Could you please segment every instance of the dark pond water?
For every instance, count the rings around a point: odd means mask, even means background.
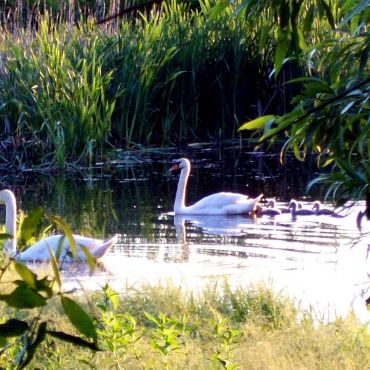
[[[222,284],[225,276],[231,284],[246,286],[263,282],[295,298],[303,308],[311,307],[321,319],[345,314],[351,307],[361,319],[368,319],[364,301],[370,295],[367,256],[370,228],[366,224],[361,233],[356,227],[356,218],[360,204],[356,205],[345,218],[334,218],[327,216],[300,216],[293,220],[289,213],[273,218],[265,217],[254,219],[243,216],[228,217],[222,216],[174,217],[171,213],[179,175],[169,174],[172,159],[183,157],[191,158],[193,167],[188,188],[187,202],[191,203],[206,195],[220,191],[237,191],[253,196],[264,193],[266,197],[276,198],[280,204],[285,204],[292,198],[301,199],[306,207],[311,207],[314,199],[324,200],[324,189],[316,188],[308,194],[305,190],[307,183],[318,174],[313,160],[301,163],[288,156],[285,166],[281,166],[278,154],[258,152],[231,143],[216,147],[198,144],[184,149],[147,150],[119,153],[119,158],[109,166],[98,166],[92,171],[82,171],[64,176],[49,176],[26,172],[21,175],[1,177],[1,188],[10,187],[16,194],[19,207],[26,212],[36,206],[42,206],[50,213],[63,217],[75,232],[105,238],[118,234],[120,243],[103,259],[102,265],[91,278],[83,265],[71,267],[64,272],[66,289],[83,286],[89,289],[104,285],[108,281],[116,290],[146,282],[153,283],[170,281],[196,290],[210,283]]]

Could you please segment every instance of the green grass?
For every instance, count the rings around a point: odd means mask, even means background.
[[[222,287],[213,285],[196,295],[171,285],[147,286],[117,294],[107,288],[89,298],[90,304],[85,306],[86,310],[93,310],[98,323],[100,352],[93,353],[86,349],[64,343],[50,337],[39,348],[31,365],[41,368],[56,369],[147,369],[167,368],[172,369],[192,368],[197,369],[237,368],[244,369],[366,369],[370,360],[370,333],[368,327],[358,324],[350,315],[345,319],[338,319],[330,324],[315,321],[310,314],[298,311],[290,300],[263,286],[232,289],[227,284]],[[48,319],[48,327],[76,334],[71,325],[67,324],[58,303],[54,303],[43,310],[43,320]],[[10,366],[11,358],[9,355],[0,357],[0,366]],[[16,348],[11,348],[10,355],[16,356]]]

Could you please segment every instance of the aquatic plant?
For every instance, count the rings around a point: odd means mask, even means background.
[[[111,146],[131,148],[137,146],[179,144],[194,140],[215,140],[238,137],[237,128],[242,120],[266,109],[279,109],[285,98],[286,91],[282,94],[278,85],[271,85],[268,75],[272,65],[274,44],[267,42],[261,50],[258,45],[259,25],[260,19],[256,19],[256,26],[246,17],[232,18],[233,6],[227,7],[217,14],[213,3],[207,0],[194,7],[182,2],[172,1],[129,21],[125,20],[114,31],[96,27],[90,21],[73,26],[51,20],[51,16],[38,19],[37,31],[31,28],[21,29],[15,34],[5,31],[1,39],[0,118],[7,128],[1,139],[7,150],[0,149],[2,162],[15,168],[21,166],[40,166],[44,169],[55,167],[55,162],[61,167],[74,162],[92,165],[94,161],[104,159]],[[277,97],[271,101],[270,95]]]

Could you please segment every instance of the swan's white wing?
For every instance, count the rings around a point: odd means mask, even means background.
[[[249,196],[243,194],[228,192],[219,192],[205,197],[197,202],[193,205],[191,207],[199,209],[206,208],[212,208],[217,209],[244,201],[249,200]]]
[[[189,214],[206,214],[210,215],[229,214],[241,214],[248,213],[252,212],[256,204],[262,195],[254,199],[242,194],[234,193],[223,192],[219,193],[213,194],[202,199],[198,202],[191,206],[187,207],[184,211],[184,213]]]
[[[15,257],[20,260],[37,261],[46,261],[50,260],[50,254],[49,256],[48,245],[54,254],[56,253],[62,235],[54,235],[39,241]],[[110,247],[116,243],[117,239],[116,236],[105,242],[101,240],[82,236],[80,235],[73,235],[75,241],[77,246],[77,259],[86,259],[85,255],[79,247],[81,245],[86,247],[92,255],[93,257],[100,258]],[[69,250],[69,244],[67,239],[63,237],[63,241],[60,257],[62,259]]]

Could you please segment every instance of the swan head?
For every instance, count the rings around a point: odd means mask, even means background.
[[[268,202],[267,207],[274,208],[276,207],[276,203],[275,199],[269,199]]]
[[[295,209],[293,210],[301,209],[303,208],[302,203],[294,199],[291,199],[291,200],[288,207],[290,209]]]
[[[16,201],[14,194],[11,190],[5,189],[0,191],[0,203],[7,204],[10,202],[15,203]]]
[[[190,161],[186,158],[179,158],[181,159],[174,160],[173,163],[172,167],[170,169],[171,172],[173,172],[181,170],[186,168],[190,168]]]
[[[313,204],[312,209],[318,211],[320,210],[321,206],[321,202],[319,201],[315,201]]]
[[[260,204],[257,204],[254,211],[254,215],[258,217],[261,217],[262,213],[262,208]]]

